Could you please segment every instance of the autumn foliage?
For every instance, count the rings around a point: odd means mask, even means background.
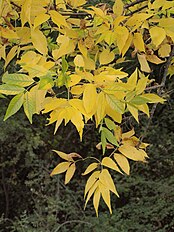
[[[31,123],[33,114],[48,114],[48,124],[55,123],[55,133],[59,133],[58,127],[63,123],[65,127],[68,122],[72,123],[78,131],[80,140],[83,140],[83,132],[85,125],[89,122],[94,123],[98,129],[101,139],[95,147],[101,151],[100,160],[94,156],[86,158],[74,152],[67,154],[61,151],[55,151],[62,160],[52,171],[51,176],[57,174],[65,172],[65,185],[70,181],[76,171],[76,163],[91,158],[91,163],[82,175],[89,175],[84,192],[85,206],[93,195],[93,203],[97,216],[100,198],[102,197],[111,212],[110,193],[112,192],[119,197],[116,187],[110,173],[110,168],[123,175],[130,173],[129,160],[145,162],[148,156],[145,150],[148,145],[136,137],[134,129],[124,132],[121,125],[125,119],[125,114],[130,115],[139,123],[139,111],[150,118],[149,104],[164,103],[164,99],[161,95],[161,89],[164,85],[167,74],[173,75],[174,65],[174,60],[172,60],[174,36],[174,20],[172,16],[174,9],[174,2],[165,0],[143,1],[139,4],[125,4],[120,0],[116,0],[112,8],[105,4],[91,7],[85,0],[58,0],[54,1],[46,0],[41,1],[37,0],[2,0],[0,4],[0,57],[4,62],[4,72],[0,89],[0,96],[13,95],[6,112],[4,120],[6,120],[17,112],[22,106],[26,115]],[[155,86],[151,77],[152,65],[167,64],[161,84]],[[124,71],[124,67],[129,63],[129,59],[137,59],[137,68],[130,72]],[[14,60],[18,71],[12,74],[7,71],[8,65]],[[152,91],[158,88],[158,94]]]

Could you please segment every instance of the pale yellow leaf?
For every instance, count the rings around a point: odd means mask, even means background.
[[[141,33],[134,33],[133,42],[136,49],[141,52],[145,52],[145,47],[142,35]]]
[[[141,105],[137,105],[138,110],[143,112],[144,113],[149,117],[150,117],[149,108],[147,104],[143,104]]]
[[[145,94],[140,95],[144,98],[148,99],[149,103],[156,103],[161,102],[159,103],[164,103],[165,99],[162,98],[157,95],[157,94],[156,94],[149,93]]]
[[[93,200],[93,204],[96,212],[97,218],[98,216],[98,210],[100,199],[101,194],[99,190],[99,187],[97,187],[94,193]]]
[[[108,64],[110,63],[114,60],[115,56],[114,52],[111,51],[110,53],[110,49],[104,49],[99,55],[99,61],[101,65]]]
[[[123,57],[130,47],[132,43],[133,37],[132,33],[129,33],[129,35],[127,39],[123,48],[122,49],[122,57]]]
[[[136,107],[132,104],[127,103],[127,108],[135,119],[137,119],[135,120],[139,123],[138,115],[138,111],[137,107]]]
[[[104,157],[102,160],[101,164],[106,167],[110,168],[122,174],[123,174],[120,170],[115,162],[109,157]]]
[[[147,61],[146,56],[145,54],[140,54],[142,55],[138,54],[137,55],[140,65],[140,67],[141,71],[149,73],[151,72],[151,70]]]
[[[92,186],[89,190],[89,191],[87,195],[84,208],[86,208],[86,206],[88,202],[92,195],[95,191],[98,186],[99,181],[97,180]]]
[[[82,175],[86,175],[98,167],[99,163],[94,163],[90,164]]]
[[[67,87],[71,87],[79,83],[81,79],[81,76],[80,75],[72,74],[68,77],[70,77],[70,79],[68,79],[67,83]]]
[[[129,163],[126,157],[121,154],[117,153],[114,153],[114,159],[115,159],[117,163],[124,172],[128,175],[130,174],[130,168]]]
[[[146,55],[146,59],[150,62],[156,64],[160,64],[166,62],[166,60],[162,60],[155,55],[153,54],[151,55]]]
[[[106,114],[112,118],[115,122],[121,123],[122,119],[122,114],[119,113],[112,109],[109,105],[110,104],[106,104]]]
[[[85,58],[87,58],[88,51],[83,42],[82,41],[82,40],[78,42],[78,47],[80,51]]]
[[[108,206],[110,213],[112,213],[111,205],[110,198],[110,192],[108,188],[101,182],[99,182],[99,190],[101,193],[103,199],[107,206]]]
[[[38,51],[42,54],[44,55],[47,54],[48,50],[47,46],[47,42],[46,38],[43,33],[39,30],[39,28],[34,29],[36,30],[31,30],[31,38],[33,45],[37,51]]]
[[[72,178],[75,172],[76,168],[75,163],[72,163],[68,168],[65,175],[65,186],[68,182],[69,184],[69,182]]]
[[[118,197],[119,197],[118,193],[115,186],[114,182],[108,170],[106,169],[102,169],[102,171],[99,177],[99,180],[111,191]]]
[[[170,54],[171,50],[171,46],[168,44],[162,44],[159,49],[158,51],[158,55],[163,58],[166,57],[168,57]]]
[[[84,67],[85,65],[84,60],[82,55],[78,55],[74,58],[74,62],[75,66],[80,67]]]
[[[105,94],[103,92],[99,92],[101,93],[97,94],[97,102],[96,106],[97,104],[96,119],[96,126],[98,126],[100,122],[105,116],[106,115],[105,110],[106,105]]]
[[[53,170],[50,175],[51,176],[65,172],[67,170],[71,163],[69,162],[61,162],[63,163],[59,163]]]
[[[16,32],[7,28],[6,28],[0,26],[0,34],[3,38],[7,38],[8,40],[13,39],[19,39],[19,38]]]
[[[50,10],[49,12],[51,16],[52,20],[58,27],[62,26],[69,27],[66,21],[66,18],[56,11],[54,10]]]
[[[138,75],[138,71],[136,68],[135,70],[128,79],[127,84],[130,91],[131,89],[131,91],[135,89],[137,83]]]
[[[86,112],[89,113],[94,109],[95,109],[95,108],[97,97],[96,87],[92,84],[86,84],[83,95],[83,102]]]
[[[122,15],[124,10],[124,5],[122,1],[123,0],[115,0],[115,2],[113,6],[113,11],[114,13],[117,17]]]
[[[131,42],[132,40],[131,36],[130,38],[129,37],[129,33],[128,29],[124,26],[118,26],[114,31],[114,33],[116,38],[118,49],[119,47],[120,54],[123,53],[123,49],[127,43],[128,48],[130,46],[130,42],[129,40],[128,42],[128,37],[129,39],[130,40],[131,37]],[[124,49],[124,54],[127,50],[125,51]]]
[[[123,135],[121,136],[122,138],[122,140],[129,138],[130,138],[135,134],[134,127],[133,129],[127,132],[121,134]]]
[[[37,27],[48,20],[50,17],[50,16],[44,13],[40,13],[42,14],[37,15],[35,19],[34,20],[34,24],[33,28],[36,28]]]
[[[4,70],[6,68],[9,63],[10,63],[17,53],[18,46],[13,46],[8,53],[5,59]]]
[[[67,154],[63,152],[55,150],[52,150],[58,154],[58,156],[65,160],[69,161],[73,161],[73,159]]]
[[[155,26],[151,28],[150,29],[149,31],[153,44],[157,47],[161,44],[166,37],[166,33],[164,29],[156,26]]]
[[[101,171],[95,171],[95,173],[94,171],[90,177],[89,177],[85,186],[84,197],[85,197],[87,193],[93,185],[97,180],[99,178],[100,172]]]
[[[136,91],[136,95],[138,95],[142,93],[145,89],[147,85],[148,79],[147,77],[142,77],[144,78],[139,79],[135,90]]]
[[[137,161],[143,161],[143,162],[145,161],[145,157],[146,157],[143,153],[134,147],[129,145],[125,145],[127,144],[120,146],[118,149],[123,155],[132,160]]]

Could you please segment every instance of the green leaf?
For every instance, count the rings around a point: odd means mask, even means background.
[[[106,99],[108,103],[109,106],[114,110],[119,113],[123,114],[125,110],[125,104],[119,100],[113,95],[106,95]]]
[[[21,107],[24,101],[24,93],[19,93],[21,94],[16,95],[10,102],[5,115],[4,120],[4,121],[8,119],[8,118],[16,113]]]
[[[106,137],[104,133],[104,131],[102,131],[101,134],[101,141],[102,145],[103,155],[105,153],[106,145],[107,144]]]
[[[51,76],[52,75],[47,75],[40,78],[39,86],[39,89],[46,90],[50,89],[54,86],[54,82]]]
[[[65,73],[68,69],[68,64],[65,58],[66,57],[62,57],[62,72]]]
[[[31,85],[34,81],[31,77],[25,74],[21,74],[17,73],[9,74],[7,71],[2,77],[2,82],[7,83],[5,84],[15,85],[19,86],[24,87]]]
[[[23,87],[7,84],[4,84],[0,85],[0,92],[1,94],[10,95],[14,95],[18,94],[22,92],[24,92],[25,89]]]
[[[136,96],[129,102],[136,105],[142,105],[147,103],[148,101],[149,100],[140,96]]]
[[[113,130],[117,127],[116,126],[114,122],[108,118],[105,118],[105,123],[108,128],[108,129]]]
[[[106,128],[102,128],[102,130],[104,134],[106,139],[111,143],[117,146],[119,146],[119,145],[116,138],[112,133],[111,131],[110,131]]]
[[[7,98],[2,94],[0,94],[0,98]]]
[[[36,106],[36,101],[34,97],[33,96],[32,92],[30,91],[31,92],[26,92],[25,95],[25,100],[23,105],[24,107],[24,111],[31,124],[32,124],[32,116],[35,112]]]

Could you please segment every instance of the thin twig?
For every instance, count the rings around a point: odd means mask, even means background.
[[[130,16],[138,12],[139,12],[144,9],[148,7],[148,5],[144,5],[146,6],[143,6],[140,8],[127,14],[126,15],[126,16]]]

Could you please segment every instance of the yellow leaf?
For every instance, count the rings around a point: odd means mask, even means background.
[[[137,106],[136,108],[133,104],[129,104],[128,102],[127,107],[127,108],[135,119],[137,119],[135,120],[139,123],[138,115],[138,111]]]
[[[98,126],[100,122],[105,116],[106,115],[105,110],[106,105],[105,94],[103,92],[99,92],[101,93],[97,94],[97,104],[96,119],[96,126]]]
[[[149,31],[153,44],[157,47],[161,44],[166,37],[166,33],[164,29],[156,26],[155,26],[151,28],[150,29]]]
[[[159,103],[164,103],[165,99],[164,99],[160,97],[156,94],[148,93],[150,94],[145,94],[141,95],[142,97],[148,99],[149,103],[156,103],[161,102]]]
[[[51,16],[52,20],[58,27],[62,26],[69,27],[66,21],[64,16],[61,15],[61,14],[54,10],[50,10],[49,12]]]
[[[160,64],[166,62],[166,60],[162,60],[157,57],[157,56],[153,54],[151,55],[146,55],[146,59],[150,62],[156,64]]]
[[[69,77],[71,78],[69,79],[68,79],[67,83],[67,87],[71,87],[79,83],[81,79],[81,76],[75,74],[71,74]]]
[[[112,118],[115,122],[121,123],[122,119],[122,114],[119,113],[112,109],[109,105],[110,104],[106,104],[106,114]]]
[[[168,44],[164,44],[162,45],[161,45],[158,51],[158,55],[163,58],[166,57],[168,57],[170,54],[171,50],[171,46]]]
[[[136,71],[138,71],[136,68],[135,70],[128,79],[127,84],[130,91],[131,89],[131,91],[135,89],[137,82],[138,76],[138,72]]]
[[[110,199],[110,192],[108,188],[107,190],[107,187],[101,182],[99,182],[99,190],[101,193],[102,197],[104,201],[108,207],[111,214],[112,214],[111,204]]]
[[[70,108],[74,110],[71,111],[71,117],[70,115],[71,121],[75,126],[79,134],[81,140],[82,140],[82,136],[84,125],[82,114],[77,110],[73,108]]]
[[[146,157],[143,153],[134,147],[129,145],[125,145],[127,144],[120,146],[118,149],[123,155],[132,160],[137,161],[143,161],[143,162],[145,161],[145,157]]]
[[[74,58],[74,62],[75,66],[80,67],[84,67],[85,65],[84,60],[82,55],[78,55]]]
[[[82,175],[86,175],[98,167],[99,163],[94,163],[90,164]]]
[[[85,58],[87,58],[88,51],[86,47],[85,47],[83,42],[81,41],[78,42],[78,47],[80,51]]]
[[[76,168],[75,163],[74,163],[70,165],[67,170],[65,176],[65,186],[68,182],[69,184],[69,182],[72,178],[75,172]]]
[[[130,38],[129,37],[129,33],[128,29],[124,26],[118,26],[114,31],[114,33],[116,37],[117,45],[119,49],[120,53],[123,53],[123,49],[126,45],[127,44],[129,48],[130,44],[130,42],[129,43],[128,38],[130,39],[131,37],[131,42],[132,40],[131,36]],[[127,50],[125,51],[124,49],[124,54]],[[128,42],[128,44],[126,43]]]
[[[69,162],[63,162],[59,164],[53,169],[53,170],[50,175],[51,176],[65,172],[67,170],[71,163]]]
[[[48,50],[47,46],[47,42],[46,38],[43,33],[39,30],[39,28],[34,29],[36,30],[31,30],[31,38],[33,45],[37,51],[38,51],[42,54],[44,55],[47,54]]]
[[[110,63],[114,60],[115,56],[114,52],[111,51],[110,53],[110,49],[104,49],[99,55],[99,61],[101,65],[105,64],[109,64]]]
[[[10,63],[17,53],[18,46],[13,46],[10,50],[6,57],[5,61],[4,68],[5,69],[9,63]]]
[[[129,163],[126,157],[121,154],[117,153],[114,153],[114,159],[115,159],[117,163],[124,172],[128,175],[130,174],[130,168]]]
[[[151,70],[147,61],[146,56],[145,54],[140,54],[142,55],[138,54],[137,55],[140,65],[141,71],[149,73],[151,72]]]
[[[130,138],[135,134],[134,127],[133,129],[125,133],[122,133],[122,137],[121,135],[122,139],[123,140],[129,138]]]
[[[35,19],[34,20],[34,24],[33,28],[36,28],[37,27],[48,20],[50,17],[50,16],[44,13],[40,13],[42,14],[37,15]]]
[[[98,216],[98,208],[100,200],[101,192],[100,194],[99,187],[97,187],[94,193],[93,200],[93,204],[96,212],[97,218]]]
[[[95,171],[95,173],[94,171],[90,177],[89,177],[85,186],[84,197],[85,197],[87,193],[91,188],[97,180],[99,178],[100,172],[101,171]]]
[[[145,89],[147,85],[148,79],[149,78],[143,77],[140,79],[139,78],[135,91],[136,91],[136,95],[138,95],[142,93]]]
[[[90,70],[95,70],[95,66],[96,64],[94,60],[89,57],[85,58],[84,56],[84,59],[85,69]]]
[[[19,38],[16,32],[7,28],[4,28],[0,26],[0,35],[4,38],[6,38],[10,40],[11,39],[19,39]]]
[[[115,2],[113,6],[113,11],[114,13],[117,17],[122,15],[124,10],[124,5],[122,1],[123,0],[115,0]]]
[[[147,104],[142,104],[144,105],[137,105],[138,110],[143,112],[144,113],[149,117],[150,117],[149,108]]]
[[[74,95],[81,95],[83,93],[85,86],[83,85],[75,85],[77,86],[73,86],[71,89],[71,93]]]
[[[85,209],[88,202],[92,195],[95,191],[98,186],[99,181],[96,181],[92,186],[89,191],[85,202],[85,207],[84,207]]]
[[[110,168],[122,174],[123,174],[120,170],[116,164],[112,159],[108,157],[104,157],[102,160],[101,164],[106,167]]]
[[[145,52],[145,48],[143,38],[141,33],[134,33],[133,42],[136,49],[141,52]]]
[[[123,57],[131,45],[132,43],[133,37],[132,33],[129,33],[129,35],[127,39],[123,48],[122,49],[122,57]]]
[[[118,198],[119,196],[115,186],[114,182],[108,170],[107,169],[103,169],[99,177],[99,179],[107,188],[108,186],[108,189],[114,193]]]
[[[22,23],[22,28],[26,22],[29,22],[30,25],[31,10],[32,2],[32,0],[24,0],[21,8],[21,13],[20,15]]]
[[[67,154],[63,152],[55,150],[52,151],[56,152],[59,156],[60,157],[65,160],[69,161],[73,161],[73,159]]]
[[[95,108],[97,97],[96,87],[92,84],[86,84],[83,95],[83,102],[85,109],[87,113],[91,113]]]

